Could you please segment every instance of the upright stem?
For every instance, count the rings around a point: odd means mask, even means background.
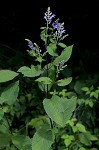
[[[47,49],[48,41],[47,37],[48,29],[48,21],[47,23],[46,34],[45,47],[45,52]],[[46,75],[48,78],[48,68],[49,70],[48,65],[48,58],[46,53],[46,62],[47,64]],[[48,83],[46,86],[46,98],[48,98]],[[55,150],[58,150],[58,144],[57,146],[56,136],[55,138]],[[55,127],[53,126],[53,122],[50,117],[50,120],[51,128]]]
[[[48,20],[47,23],[46,33],[45,46],[45,52],[47,49],[48,42],[47,38],[48,26]],[[46,75],[48,78],[48,62],[47,53],[46,56],[46,62],[47,64]],[[46,86],[46,98],[48,98],[48,83]]]

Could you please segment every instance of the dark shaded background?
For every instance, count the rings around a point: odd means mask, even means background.
[[[85,70],[85,71],[89,73],[98,72],[99,54],[99,44],[98,40],[99,26],[98,19],[99,21],[99,0],[90,1],[86,0],[75,1],[71,0],[48,0],[50,1],[44,0],[36,0],[34,1],[27,1],[23,3],[16,1],[12,2],[8,2],[8,3],[3,1],[1,5],[0,6],[0,51],[1,59],[0,66],[1,68],[5,68],[9,65],[8,64],[12,65],[12,67],[14,67],[16,60],[19,65],[21,64],[19,62],[23,61],[21,62],[26,65],[29,59],[26,52],[27,47],[26,44],[25,38],[28,38],[33,41],[39,43],[40,41],[40,36],[39,38],[40,31],[40,27],[44,25],[44,21],[43,16],[48,6],[50,6],[53,13],[54,13],[59,17],[61,21],[65,23],[65,28],[69,36],[66,40],[65,43],[68,45],[74,44],[74,46],[72,56],[70,60],[71,66],[73,67],[77,66],[82,67],[81,64],[82,63]]]

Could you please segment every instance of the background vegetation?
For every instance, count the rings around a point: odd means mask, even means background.
[[[27,43],[25,40],[27,37],[33,41],[40,43],[39,36],[40,32],[40,28],[43,24],[43,15],[47,7],[50,6],[52,10],[58,15],[65,24],[66,31],[69,35],[64,42],[67,45],[75,44],[74,45],[71,57],[67,63],[68,67],[62,72],[62,76],[72,76],[73,78],[72,82],[61,92],[59,90],[58,94],[64,97],[70,98],[73,94],[77,96],[77,103],[78,109],[75,111],[76,115],[76,119],[70,120],[64,130],[60,131],[58,136],[59,140],[58,142],[60,149],[75,150],[90,150],[99,150],[99,131],[98,127],[99,121],[99,116],[98,112],[99,108],[99,72],[98,68],[99,60],[99,52],[98,37],[99,27],[98,19],[99,17],[98,0],[91,1],[87,2],[82,0],[78,2],[61,0],[62,1],[41,1],[25,2],[22,4],[14,2],[3,4],[3,1],[0,7],[0,69],[8,69],[16,71],[22,66],[30,66],[33,62],[32,58],[26,53],[27,47]],[[6,132],[8,127],[11,133],[15,132],[23,135],[27,135],[31,138],[35,132],[36,128],[41,124],[42,124],[44,112],[42,104],[41,96],[45,97],[44,96],[42,90],[41,92],[36,83],[32,79],[28,78],[24,78],[24,80],[20,74],[19,78],[20,84],[20,90],[17,102],[16,101],[15,105],[4,104],[2,109],[3,109],[6,115],[3,121],[4,127],[0,121],[0,139],[2,139],[5,133],[5,139],[3,140],[8,142],[3,144],[3,146],[0,142],[1,150],[9,149],[14,150],[19,148],[17,143],[15,143],[15,139],[9,146],[9,136]],[[0,94],[5,87],[9,85],[10,81],[8,83],[0,84]],[[1,112],[0,117],[3,117]],[[81,147],[82,149],[78,148]]]

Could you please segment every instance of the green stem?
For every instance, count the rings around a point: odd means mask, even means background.
[[[47,45],[48,43],[47,38],[48,26],[48,21],[47,23],[46,33],[45,46],[45,51],[47,51]],[[46,62],[47,64],[46,75],[48,78],[48,63],[47,52],[46,55]],[[46,98],[48,98],[48,83],[46,86]]]
[[[45,51],[47,51],[48,39],[47,40],[48,27],[48,21],[47,23],[46,34],[45,47]],[[46,62],[47,64],[46,75],[48,78],[48,69],[49,71],[48,65],[48,61],[47,52],[46,54]],[[46,98],[48,98],[48,83],[46,86]],[[58,144],[57,146],[56,136],[55,138],[55,150],[58,150]],[[53,126],[53,122],[51,118],[50,119],[51,128],[53,129],[54,125]]]

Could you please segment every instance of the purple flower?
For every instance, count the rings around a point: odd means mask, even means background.
[[[51,10],[50,12],[50,7],[48,7],[48,8],[45,14],[44,13],[44,18],[48,23],[49,25],[51,22],[53,17],[54,19],[55,15],[56,14],[52,14]]]
[[[53,23],[52,22],[52,27],[57,30],[55,31],[54,36],[60,38],[61,38],[63,34],[64,33],[65,33],[64,27],[64,23],[59,23],[58,21]]]
[[[58,29],[60,27],[61,23],[57,23],[59,22],[55,23],[53,21],[52,26],[54,29]]]
[[[28,43],[28,47],[29,45],[30,49],[33,49],[34,47],[32,41],[29,40]]]

